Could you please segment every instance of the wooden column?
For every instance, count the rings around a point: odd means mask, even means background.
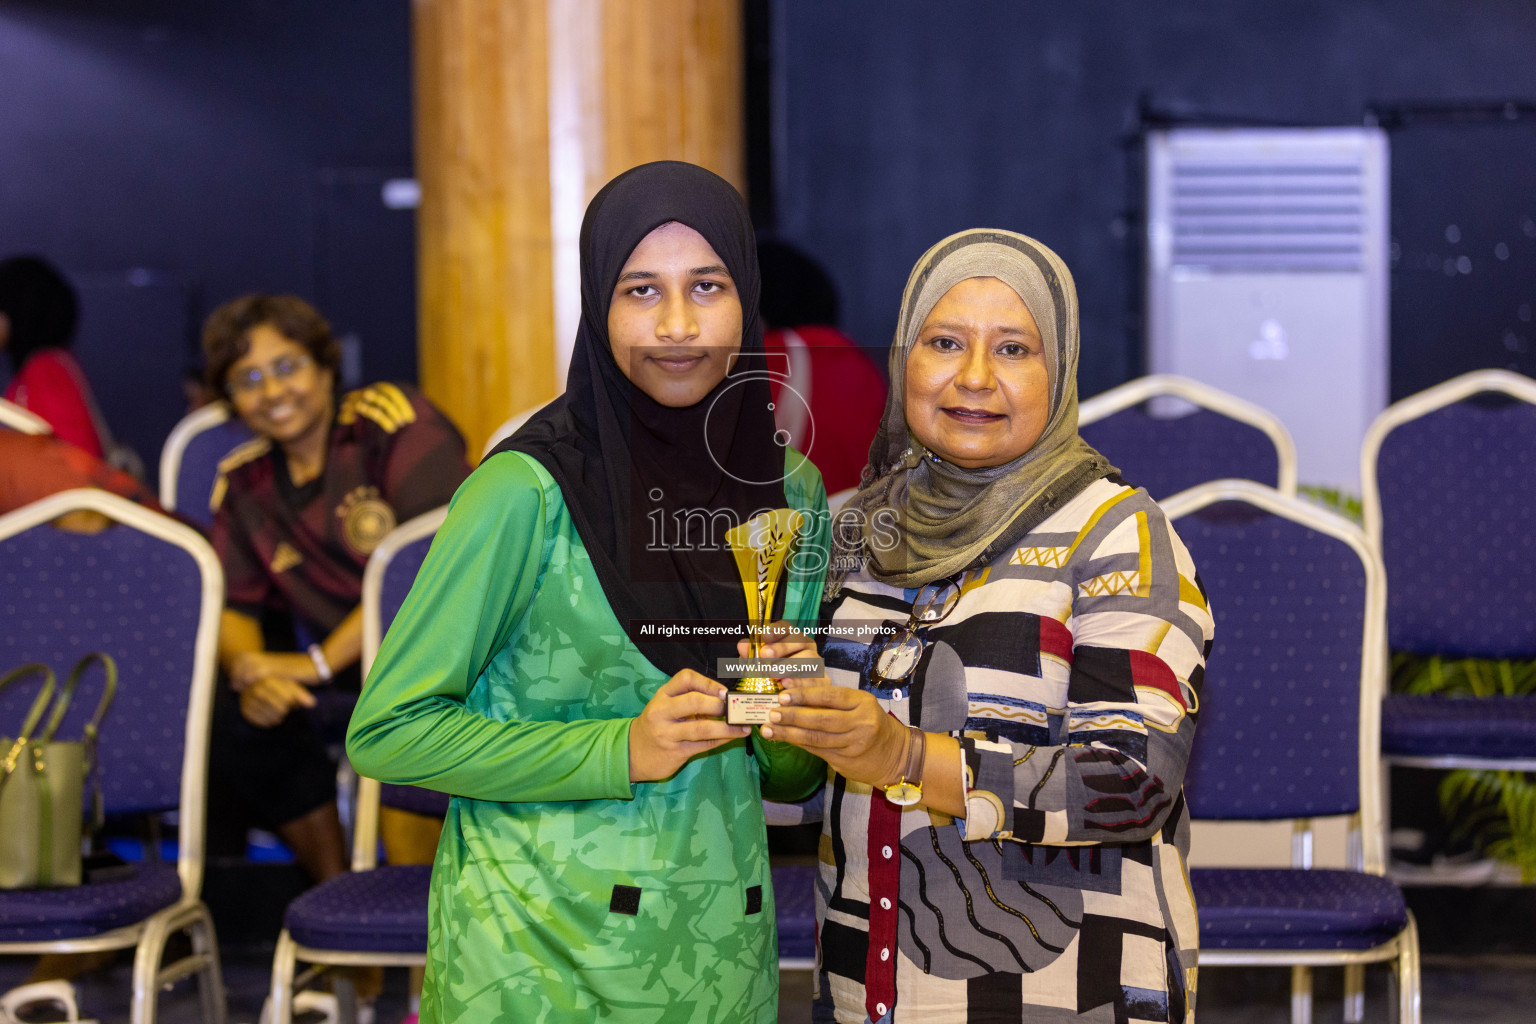
[[[544,0],[413,0],[416,163],[422,194],[418,211],[419,277],[419,361],[422,390],[451,416],[466,435],[474,457],[488,436],[513,412],[549,399],[554,393],[548,142],[547,49]]]
[[[546,401],[561,388],[580,307],[575,249],[582,210],[597,188],[623,170],[659,158],[700,163],[744,188],[741,9],[738,0],[413,0],[417,173],[423,193],[419,209],[420,363],[423,390],[456,420],[475,451],[508,416]]]
[[[603,7],[604,163],[607,179],[638,164],[661,159],[685,160],[711,169],[745,191],[742,12],[739,0],[607,0]]]

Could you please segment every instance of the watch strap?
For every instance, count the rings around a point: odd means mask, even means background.
[[[926,754],[926,732],[916,727],[909,726],[909,738],[907,746],[905,767],[901,776],[897,781],[883,788],[887,799],[898,806],[911,806],[921,801],[922,775]]]

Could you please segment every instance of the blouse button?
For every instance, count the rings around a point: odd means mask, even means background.
[[[891,859],[893,855],[892,849],[888,844],[882,848],[882,854],[884,859]]]
[[[894,689],[892,692],[892,699],[898,701],[902,699],[902,691],[899,689]]]
[[[889,899],[882,897],[880,903],[883,910],[890,910],[892,905]]]
[[[880,957],[883,962],[889,960],[890,954],[889,948],[882,948],[881,952]]]
[[[887,1006],[883,1003],[877,1003],[876,1008],[877,1014],[883,1017],[887,1012]]]

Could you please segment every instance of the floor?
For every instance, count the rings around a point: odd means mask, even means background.
[[[1420,926],[1423,961],[1423,1020],[1428,1024],[1534,1024],[1536,1015],[1536,887],[1463,889],[1439,887],[1404,890]],[[205,893],[220,923],[220,937],[231,1024],[256,1024],[267,989],[271,964],[270,937],[280,928],[281,909],[302,886],[302,878],[273,867],[212,872]],[[1289,970],[1220,968],[1201,972],[1198,1015],[1202,1024],[1286,1024],[1289,1020]],[[83,1013],[103,1024],[127,1024],[132,958],[123,953],[113,965],[78,979]],[[810,1021],[810,973],[783,973],[779,1021],[786,1024]],[[1318,970],[1314,979],[1316,1024],[1342,1023],[1342,970]],[[194,983],[185,980],[161,995],[161,1024],[201,1024]],[[390,970],[376,1008],[376,1024],[395,1024],[407,1014],[407,979],[404,970]],[[1379,966],[1367,972],[1367,1022],[1382,1024],[1390,1020],[1387,969]],[[0,994],[26,980],[31,958],[0,958]]]
[[[1429,957],[1423,968],[1423,1020],[1428,1024],[1529,1024],[1536,1019],[1536,957],[1499,955]],[[1289,1020],[1289,973],[1283,970],[1220,969],[1203,972],[1198,1016],[1203,1024],[1286,1024]],[[251,952],[224,957],[231,1024],[255,1024],[267,984],[270,960]],[[80,980],[82,1011],[105,1024],[126,1024],[131,971],[126,961]],[[809,1022],[810,973],[786,972],[782,977],[780,1024]],[[1342,1022],[1341,972],[1322,970],[1315,976],[1315,1024]],[[184,981],[162,996],[159,1019],[164,1024],[199,1024],[200,1013],[192,983]],[[376,1011],[376,1024],[396,1024],[406,1013],[404,971],[390,971]],[[1387,977],[1384,969],[1369,972],[1366,1022],[1388,1022]],[[25,979],[25,964],[18,960],[0,963],[0,991]]]

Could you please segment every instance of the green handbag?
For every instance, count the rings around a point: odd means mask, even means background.
[[[0,678],[0,689],[18,679],[41,673],[45,681],[15,738],[0,738],[0,828],[0,889],[80,885],[82,877],[81,840],[85,780],[91,775],[100,725],[114,695],[118,676],[114,660],[104,653],[86,655],[76,664],[57,696],[41,732],[35,734],[56,688],[53,671],[42,664],[25,665]],[[83,673],[94,662],[101,663],[105,676],[101,699],[79,742],[54,739]],[[93,791],[92,823],[101,817],[99,783]]]

